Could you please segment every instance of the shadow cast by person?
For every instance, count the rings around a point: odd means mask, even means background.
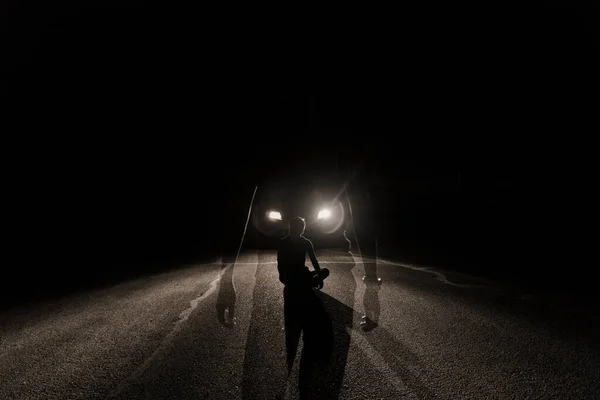
[[[303,340],[303,345],[299,369],[298,388],[301,400],[310,399],[329,399],[334,400],[339,398],[343,383],[350,344],[350,334],[349,329],[352,324],[353,312],[352,308],[325,293],[319,291],[314,294],[318,301],[313,308],[310,328],[305,330]]]
[[[352,271],[355,265],[353,258],[348,256],[340,261],[340,265],[334,273],[338,289],[335,294],[336,298],[318,289],[313,289],[311,298],[308,302],[310,306],[305,308],[304,315],[308,322],[305,326],[303,334],[303,344],[300,359],[298,382],[298,389],[301,399],[328,399],[334,400],[339,398],[342,389],[350,344],[350,334],[353,324],[355,313],[347,304],[353,304],[356,286]],[[291,371],[291,365],[297,352],[298,336],[288,342],[292,345],[287,349],[288,371]],[[329,284],[326,279],[325,285]]]
[[[283,325],[283,300],[278,296],[272,296],[275,291],[272,284],[277,281],[277,270],[272,263],[273,259],[272,252],[267,250],[258,250],[258,264],[254,276],[254,286],[251,297],[252,303],[249,318],[249,323],[246,335],[244,355],[241,394],[244,400],[280,398],[285,395],[286,387],[286,367]]]
[[[337,400],[340,396],[343,385],[352,332],[362,336],[373,350],[391,367],[395,379],[398,379],[419,398],[435,398],[433,391],[427,387],[424,373],[426,369],[424,364],[414,352],[405,345],[389,330],[379,325],[379,312],[380,308],[378,295],[381,287],[381,281],[374,275],[369,275],[372,281],[366,280],[366,288],[364,302],[365,314],[361,316],[360,330],[351,322],[358,319],[359,313],[342,302],[322,292],[317,292],[316,296],[321,300],[320,309],[315,308],[315,328],[311,335],[304,338],[305,346],[300,363],[300,376],[299,383],[300,399],[323,400]],[[370,322],[365,325],[365,320]]]
[[[369,345],[383,360],[390,368],[394,375],[393,381],[402,385],[401,391],[408,389],[419,399],[427,399],[438,398],[433,389],[427,386],[426,372],[428,368],[419,356],[397,338],[395,334],[382,326],[378,326],[377,329],[366,331],[362,329],[359,331],[369,344]]]

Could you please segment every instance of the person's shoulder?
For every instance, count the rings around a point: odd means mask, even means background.
[[[290,237],[288,236],[287,236],[280,238],[279,241],[280,244],[284,244],[290,241]]]
[[[312,241],[309,239],[303,236],[301,236],[304,241],[305,244],[311,246],[313,245]]]

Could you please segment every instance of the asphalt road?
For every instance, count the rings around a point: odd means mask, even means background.
[[[195,265],[52,301],[14,308],[0,316],[0,399],[298,399],[298,361],[288,379],[286,375],[283,321],[283,300],[273,252],[243,253],[235,266],[223,267],[220,263]],[[600,320],[595,316],[549,305],[532,296],[469,277],[379,260],[376,273],[382,284],[365,284],[362,279],[365,268],[360,258],[339,252],[322,251],[317,256],[332,271],[320,295],[331,319],[335,338],[334,354],[331,363],[311,370],[319,377],[309,387],[320,399],[600,399]],[[365,331],[360,323],[365,312],[378,325]]]

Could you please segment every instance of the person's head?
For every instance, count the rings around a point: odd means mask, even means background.
[[[295,217],[290,220],[289,224],[289,228],[290,236],[299,236],[303,234],[305,230],[306,226],[305,221],[303,218],[299,217]]]

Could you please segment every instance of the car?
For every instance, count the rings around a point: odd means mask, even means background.
[[[258,187],[250,215],[251,225],[253,231],[250,235],[258,248],[275,248],[280,238],[285,237],[287,233],[289,220],[294,217],[303,217],[306,223],[306,230],[304,235],[311,240],[316,248],[338,248],[347,251],[351,249],[351,241],[347,233],[351,225],[351,219],[348,199],[344,188],[344,184],[337,179],[329,177],[313,179],[284,178],[267,181]]]

